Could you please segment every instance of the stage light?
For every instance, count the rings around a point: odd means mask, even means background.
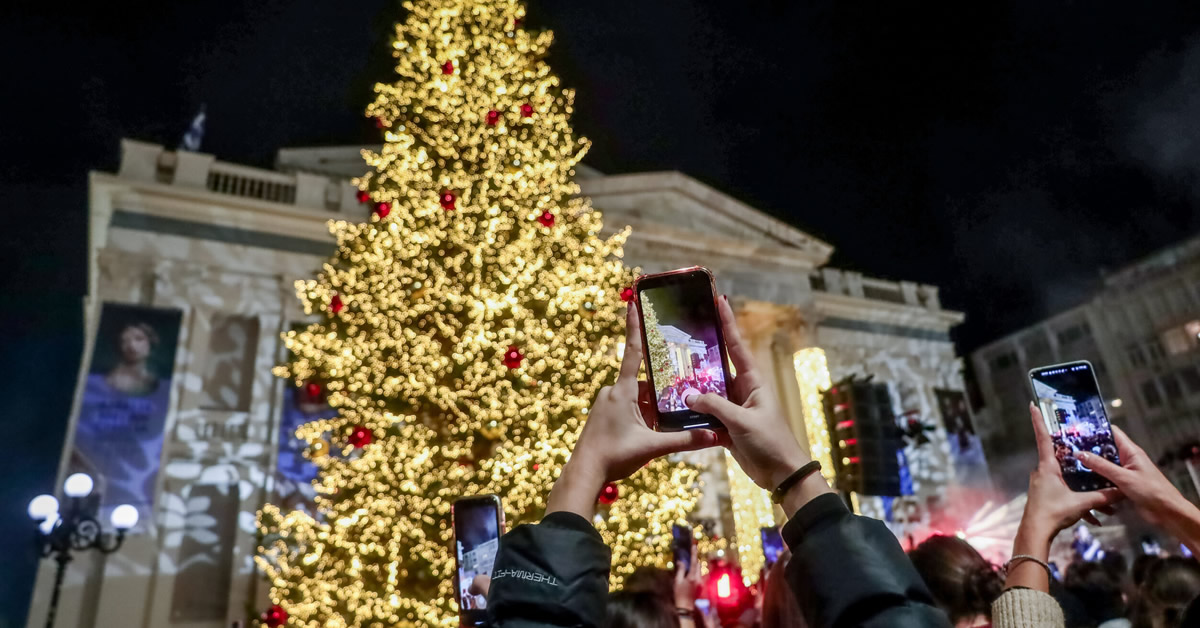
[[[64,483],[64,494],[73,498],[81,498],[86,497],[93,491],[94,482],[92,478],[85,473],[76,473],[69,476]]]
[[[717,582],[717,594],[719,598],[726,599],[730,597],[732,593],[730,583],[730,577],[729,573],[722,573]]]
[[[110,521],[114,528],[118,530],[127,530],[135,526],[139,518],[139,514],[135,506],[127,504],[123,504],[116,507],[112,512],[110,516]]]

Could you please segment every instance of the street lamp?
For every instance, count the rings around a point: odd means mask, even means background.
[[[115,532],[103,532],[101,524],[97,521],[98,499],[87,500],[94,487],[94,480],[85,473],[74,473],[64,481],[63,493],[66,498],[61,511],[59,501],[51,495],[39,495],[31,500],[28,507],[28,515],[38,523],[37,541],[42,557],[54,556],[57,566],[46,626],[52,628],[67,564],[72,560],[72,551],[85,551],[93,548],[105,554],[115,552],[122,544],[126,531],[136,525],[139,513],[134,506],[126,504],[117,506],[110,515],[110,522]]]

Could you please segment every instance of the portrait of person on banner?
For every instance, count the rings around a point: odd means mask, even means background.
[[[947,435],[950,456],[954,466],[955,476],[959,485],[980,488],[990,488],[991,484],[987,465],[981,441],[973,426],[963,391],[943,390],[939,389],[935,391],[943,422]]]
[[[279,445],[277,460],[275,490],[280,504],[289,509],[315,513],[315,490],[311,484],[317,475],[317,467],[304,455],[308,444],[296,435],[297,428],[311,421],[335,417],[338,413],[326,401],[323,388],[319,383],[311,382],[298,387],[285,383],[280,424]],[[322,455],[328,455],[328,442],[321,442],[326,450]]]
[[[72,471],[83,471],[93,476],[103,506],[127,503],[143,508],[153,504],[155,483],[159,469],[182,311],[111,303],[105,303],[102,308],[88,372],[85,379],[70,463]]]

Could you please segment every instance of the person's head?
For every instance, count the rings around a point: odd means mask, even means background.
[[[785,578],[785,562],[781,558],[771,568],[768,575],[762,605],[761,628],[806,628],[806,624],[798,602]]]
[[[624,582],[623,590],[629,592],[650,592],[658,595],[667,602],[673,602],[674,573],[670,570],[647,566],[637,568]]]
[[[678,628],[678,622],[675,617],[672,605],[652,591],[623,591],[610,594],[606,608],[605,628]]]
[[[1134,587],[1140,587],[1145,580],[1146,575],[1151,567],[1162,558],[1154,554],[1141,554],[1134,560],[1131,571],[1131,576]]]
[[[936,604],[956,623],[967,621],[980,616],[990,617],[991,603],[998,598],[1003,588],[1003,581],[992,565],[964,540],[950,536],[935,536],[928,539],[909,552],[909,557],[934,597]]]
[[[1189,604],[1200,594],[1200,565],[1195,560],[1178,557],[1170,557],[1155,562],[1148,569],[1143,582],[1139,589],[1137,607],[1134,614],[1134,628],[1177,628],[1184,625],[1182,622]]]
[[[1064,579],[1064,586],[1082,602],[1091,618],[1098,623],[1124,616],[1125,608],[1120,582],[1103,564],[1097,562],[1077,561],[1070,565]]]
[[[123,361],[127,363],[144,362],[149,356],[153,347],[158,344],[158,336],[152,327],[145,323],[138,322],[125,325],[118,336],[118,345]]]

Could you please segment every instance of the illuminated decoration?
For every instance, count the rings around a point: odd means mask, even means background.
[[[628,286],[621,290],[620,296],[622,301],[628,303],[632,301],[634,297],[634,292],[632,286]]]
[[[494,126],[499,122],[500,118],[500,113],[494,109],[489,111],[486,115],[486,123],[490,126]]]
[[[555,215],[548,210],[541,214],[538,219],[539,223],[545,227],[549,228],[554,226],[555,222]]]
[[[364,190],[359,190],[356,194],[356,198],[358,202],[364,204],[370,201],[370,195],[368,191]]]
[[[503,362],[506,367],[510,369],[516,369],[520,367],[524,358],[524,355],[516,345],[510,345],[504,353]]]
[[[794,369],[802,403],[804,423],[812,459],[820,462],[822,467],[821,471],[827,482],[833,483],[835,467],[831,455],[832,448],[826,421],[821,393],[831,387],[832,383],[824,350],[817,347],[811,347],[796,352],[793,357]]]
[[[521,117],[528,118],[532,116],[534,112],[534,109],[532,105],[527,103],[521,105],[520,109]]]
[[[607,505],[613,504],[619,497],[619,488],[617,484],[612,482],[609,482],[604,485],[598,497],[598,501],[602,504]]]
[[[288,627],[451,626],[458,624],[450,508],[460,496],[494,493],[502,496],[509,527],[540,520],[550,488],[568,458],[598,390],[615,379],[626,308],[620,296],[635,274],[621,262],[627,229],[605,237],[601,218],[573,181],[574,169],[589,145],[571,129],[572,97],[544,61],[552,34],[509,29],[525,12],[518,0],[412,0],[392,42],[396,81],[378,85],[366,115],[386,121],[381,150],[364,152],[368,172],[355,183],[375,201],[391,203],[387,219],[330,222],[338,247],[316,278],[296,284],[301,304],[318,321],[283,338],[294,358],[275,372],[296,384],[319,380],[336,416],[306,423],[296,430],[316,468],[316,516],[268,505],[258,514],[262,542],[256,561],[270,583],[270,601],[288,612]],[[640,566],[664,567],[671,561],[671,524],[688,518],[698,499],[698,471],[685,463],[661,458],[621,482],[619,499],[604,507],[595,525],[613,552],[613,587]],[[369,445],[354,450],[348,439],[358,425],[373,438]],[[547,211],[557,218],[551,237],[537,219]],[[509,347],[516,347],[521,362],[511,369],[504,356]],[[328,438],[333,451],[315,457],[313,445]],[[537,111],[511,125],[526,102]],[[502,112],[495,125],[485,124],[487,111]]]
[[[765,559],[760,532],[762,527],[774,527],[776,524],[773,504],[767,491],[756,485],[735,461],[726,449],[725,458],[729,481],[731,505],[734,521],[735,540],[743,579],[756,580],[765,563]]]
[[[726,599],[731,597],[732,591],[730,582],[731,578],[729,573],[723,573],[718,577],[716,586],[717,598]]]
[[[659,324],[655,310],[649,299],[642,299],[641,304],[641,309],[643,316],[643,324],[652,371],[652,378],[656,397],[672,383],[673,373],[672,364],[667,343],[659,328]]]
[[[319,399],[322,394],[322,389],[320,384],[315,381],[308,381],[305,385],[305,390],[308,396],[313,399]]]
[[[386,218],[389,214],[391,210],[391,203],[386,201],[382,201],[378,203],[377,202],[374,212],[380,219]]]
[[[353,428],[349,436],[348,441],[353,447],[361,449],[371,443],[373,439],[373,435],[370,429],[360,425]]]
[[[277,628],[285,625],[289,616],[286,610],[278,605],[273,605],[261,615],[261,619],[262,623],[271,628]]]

